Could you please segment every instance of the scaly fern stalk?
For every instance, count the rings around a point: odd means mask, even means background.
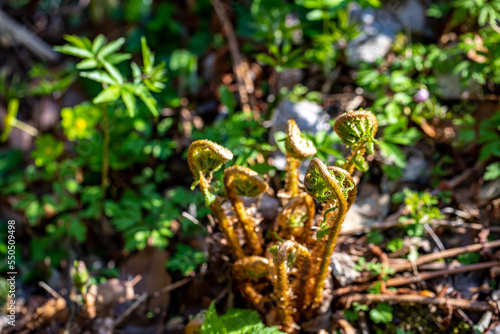
[[[201,190],[205,197],[205,204],[212,212],[219,223],[220,227],[226,238],[231,249],[237,259],[242,258],[244,253],[237,236],[215,196],[211,191],[209,181],[212,176],[212,172],[216,171],[226,162],[232,159],[233,155],[231,151],[219,145],[207,140],[200,140],[192,143],[188,150],[188,163],[196,181],[192,185],[192,190],[199,183]]]
[[[299,176],[298,171],[302,161],[311,156],[315,155],[317,151],[312,142],[306,139],[301,132],[294,120],[289,120],[287,126],[286,148],[287,152],[287,172],[285,190],[292,197],[298,195],[299,191]]]
[[[330,259],[334,249],[346,213],[348,209],[347,195],[342,188],[345,180],[339,182],[325,164],[315,157],[311,162],[307,170],[304,182],[305,189],[311,196],[321,202],[329,204],[329,208],[325,211],[324,218],[329,230],[327,239],[321,259],[318,272],[311,273],[316,277],[312,301],[312,309],[318,309],[323,299],[323,292],[326,278],[329,272],[330,264]],[[328,220],[333,220],[332,224],[328,224]],[[317,253],[313,257],[319,257]],[[346,176],[341,172],[338,173],[342,175]],[[321,252],[321,247],[318,248]]]
[[[368,166],[364,158],[364,153],[373,154],[374,152],[374,144],[378,142],[374,138],[378,128],[378,122],[374,114],[369,111],[363,110],[359,110],[346,113],[340,116],[336,121],[333,128],[346,146],[352,146],[351,154],[348,158],[347,161],[339,165],[341,167],[346,170],[352,175],[356,167],[357,168],[362,171],[366,171]]]
[[[276,278],[274,281],[274,289],[277,299],[277,309],[278,319],[281,324],[281,330],[287,333],[294,333],[298,327],[294,321],[294,317],[292,316],[291,299],[292,292],[290,290],[288,279],[288,267],[295,263],[299,269],[299,275],[300,279],[299,290],[297,305],[302,306],[304,298],[303,292],[307,277],[307,273],[309,269],[310,261],[311,256],[307,248],[294,241],[289,240],[282,243],[279,247],[273,261],[276,273]]]
[[[239,196],[246,196],[255,197],[268,190],[268,184],[255,172],[249,168],[238,166],[234,166],[225,170],[224,179],[224,184],[228,198],[232,204],[238,218],[244,230],[246,240],[253,253],[259,255],[263,253],[262,241],[255,229],[256,222],[248,215],[242,201]]]
[[[236,261],[233,267],[233,275],[236,281],[240,284],[243,295],[248,302],[261,312],[265,312],[264,305],[264,296],[257,291],[255,284],[257,281],[270,275],[272,265],[267,258],[253,255],[255,256],[247,256]]]

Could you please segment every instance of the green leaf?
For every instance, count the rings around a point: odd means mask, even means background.
[[[104,61],[102,62],[105,68],[111,76],[114,79],[120,84],[122,84],[124,80],[123,76],[121,74],[117,68],[113,65],[106,61]]]
[[[95,68],[99,65],[98,64],[97,60],[93,59],[86,59],[84,60],[83,60],[76,65],[76,68],[80,70],[86,70]]]
[[[233,93],[229,91],[229,90],[225,85],[221,85],[220,87],[219,85],[219,93],[221,102],[226,106],[231,114],[235,112],[236,102]]]
[[[93,99],[93,103],[98,104],[108,102],[113,102],[117,100],[120,96],[121,87],[117,86],[110,86],[102,91]]]
[[[480,151],[479,157],[479,161],[484,161],[493,156],[495,156],[500,157],[500,146],[498,142],[490,142],[482,147]]]
[[[486,171],[484,175],[484,179],[487,180],[494,180],[500,177],[500,162],[497,162],[490,164],[486,167]]]
[[[108,63],[115,65],[113,64],[117,64],[129,59],[133,56],[132,55],[127,53],[116,53],[111,55],[110,55],[105,58]]]
[[[134,90],[135,95],[139,97],[150,111],[155,117],[158,117],[159,113],[158,113],[156,100],[154,98],[148,90],[144,85],[136,85],[135,89]]]
[[[95,54],[99,53],[98,52],[105,43],[106,42],[106,38],[101,34],[99,34],[94,40],[92,46],[92,52]]]
[[[379,144],[380,150],[383,156],[388,159],[393,161],[395,165],[399,167],[400,168],[404,168],[406,165],[406,158],[404,152],[397,146],[391,143],[390,143],[383,141],[379,141]]]
[[[307,13],[306,18],[310,21],[315,21],[322,20],[324,17],[324,11],[320,9],[316,9]]]
[[[145,37],[143,35],[141,38],[141,47],[143,59],[144,69],[149,69],[153,67],[154,63],[154,56],[151,51],[148,45],[147,46],[147,41]]]
[[[121,36],[121,38],[111,42],[103,47],[99,52],[96,57],[106,58],[105,57],[119,50],[125,42],[125,38]]]
[[[110,76],[110,75],[103,71],[92,71],[90,72],[82,72],[81,71],[80,76],[93,80],[100,83],[104,83],[110,85],[116,85],[119,83],[114,79]]]
[[[72,35],[66,35],[65,34],[64,39],[70,43],[74,44],[77,48],[79,48],[90,51],[91,49],[91,43],[89,39],[85,37],[81,37]]]
[[[8,138],[12,129],[12,128],[15,124],[19,106],[19,100],[17,99],[13,99],[9,101],[8,106],[8,110],[7,114],[4,119],[4,131],[1,136],[0,138],[0,142],[5,142]]]
[[[82,58],[93,58],[94,56],[91,52],[84,49],[68,45],[64,45],[62,46],[58,46],[54,47],[55,50],[61,53],[62,53]]]
[[[256,311],[245,309],[229,309],[226,314],[219,317],[216,311],[214,302],[212,302],[206,314],[204,322],[201,328],[201,334],[282,334],[283,332],[279,331],[276,326],[270,327],[265,327]]]
[[[385,303],[378,303],[374,309],[370,310],[369,314],[371,320],[378,324],[381,323],[388,323],[392,321],[393,317],[392,311],[392,307],[389,305]]]
[[[129,116],[132,117],[135,115],[136,105],[136,99],[134,95],[129,92],[122,90],[121,92],[121,96],[124,103],[129,113]]]

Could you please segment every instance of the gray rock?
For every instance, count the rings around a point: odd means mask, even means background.
[[[493,181],[489,182],[482,186],[478,195],[478,202],[482,205],[483,205],[499,197],[500,195],[500,178]]]
[[[441,91],[441,97],[445,99],[461,99],[466,98],[472,94],[480,91],[481,87],[476,81],[471,80],[465,88],[461,81],[460,74],[441,73],[437,73],[436,76],[438,86]]]
[[[353,66],[359,64],[359,62],[366,62],[373,63],[379,58],[384,57],[390,50],[395,37],[396,33],[403,28],[396,16],[386,9],[376,10],[371,8],[363,9],[355,3],[351,6],[351,19],[355,22],[361,25],[360,34],[353,40],[347,44],[346,53],[348,63]]]
[[[338,281],[341,286],[344,287],[352,283],[361,275],[360,272],[354,269],[355,263],[353,259],[347,254],[338,252],[334,252],[331,259],[332,261],[332,274]]]
[[[320,105],[306,100],[294,103],[287,99],[283,99],[274,111],[271,121],[271,131],[270,142],[275,145],[274,133],[279,132],[285,132],[287,127],[287,122],[291,119],[295,120],[301,131],[308,132],[314,134],[319,131],[323,130],[330,131],[332,126],[329,123],[330,117]],[[286,158],[279,150],[273,154],[273,166],[280,170],[285,170],[286,166]],[[302,177],[308,165],[304,163],[301,167],[301,177]]]
[[[291,119],[295,120],[301,131],[306,131],[314,134],[318,131],[325,130],[330,131],[331,127],[329,123],[330,117],[319,104],[305,100],[295,103],[294,103],[287,99],[284,99],[275,110],[272,117],[271,122],[272,125],[271,132],[274,133],[278,131],[286,131],[287,121]]]
[[[412,148],[407,155],[407,164],[403,171],[403,181],[408,182],[422,182],[429,177],[430,169],[429,165],[425,158],[424,154],[419,150]]]

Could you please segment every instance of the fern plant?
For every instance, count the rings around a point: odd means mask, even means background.
[[[198,184],[227,241],[234,257],[233,276],[238,288],[250,305],[265,316],[267,325],[277,325],[280,330],[287,333],[296,333],[300,328],[300,323],[322,313],[328,305],[325,289],[330,271],[330,261],[343,222],[356,197],[355,183],[351,176],[356,168],[362,171],[368,170],[365,155],[374,153],[375,136],[378,126],[376,117],[369,111],[359,110],[341,115],[335,122],[334,128],[344,144],[352,147],[351,155],[344,161],[339,161],[336,166],[327,166],[317,158],[312,159],[305,174],[303,188],[299,182],[298,169],[300,162],[316,153],[313,144],[304,137],[293,120],[289,121],[286,141],[287,157],[287,176],[284,190],[278,193],[282,208],[275,221],[267,231],[263,231],[254,212],[244,206],[241,196],[255,197],[267,191],[268,185],[257,173],[245,167],[235,166],[226,169],[224,179],[226,194],[233,208],[222,209],[223,198],[216,195],[210,184],[212,173],[233,158],[231,151],[208,140],[199,140],[192,143],[188,151],[188,162],[195,179],[193,187]],[[313,199],[322,203],[323,211],[319,220],[315,220],[316,207]],[[244,238],[238,239],[240,229]]]

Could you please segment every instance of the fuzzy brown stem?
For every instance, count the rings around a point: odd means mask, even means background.
[[[291,153],[287,153],[287,176],[285,188],[286,192],[289,193],[292,198],[298,195],[299,189],[298,183],[299,179],[298,170],[300,166],[300,160],[296,158],[292,157]]]
[[[253,219],[247,214],[246,209],[243,203],[239,197],[235,194],[228,195],[230,200],[235,210],[237,216],[242,225],[247,243],[252,250],[252,254],[259,255],[263,253],[262,244],[258,234],[255,230],[255,223]]]
[[[354,149],[354,147],[351,153],[351,156],[349,156],[347,161],[342,168],[343,168],[352,176],[355,170],[355,166],[354,162],[355,158],[359,155],[363,155],[365,152],[365,150],[361,144]]]
[[[334,250],[343,221],[345,217],[345,209],[340,209],[336,215],[330,229],[328,236],[319,268],[319,272],[317,276],[317,279],[314,291],[313,304],[312,308],[315,309],[319,308],[323,299],[323,292],[326,278],[330,271],[331,256]],[[329,214],[336,214],[333,212]]]
[[[280,247],[277,254],[274,258],[274,264],[276,271],[276,279],[274,282],[274,288],[277,299],[277,307],[278,319],[281,324],[281,330],[290,333],[294,333],[297,328],[293,318],[290,302],[291,291],[288,282],[288,261],[292,252],[296,252],[296,262],[299,269],[300,281],[300,292],[297,301],[298,306],[303,304],[306,278],[310,262],[310,255],[308,250],[303,246],[294,241],[285,241]]]
[[[219,223],[221,229],[225,236],[228,243],[234,254],[237,259],[244,257],[244,253],[237,236],[233,228],[229,222],[218,201],[216,200],[210,204],[210,209]],[[202,191],[204,193],[209,190],[209,184],[203,174],[201,174],[200,179],[200,188]]]

